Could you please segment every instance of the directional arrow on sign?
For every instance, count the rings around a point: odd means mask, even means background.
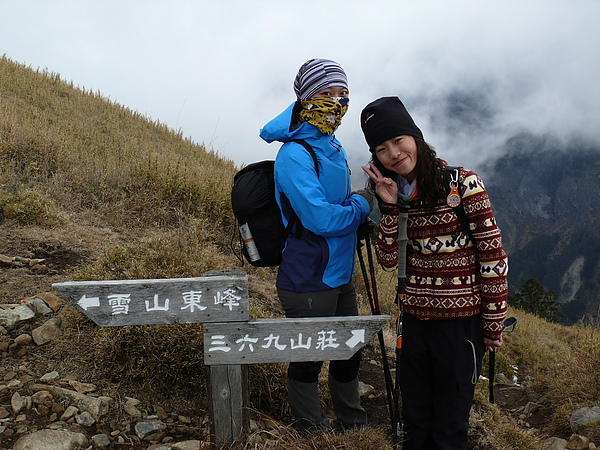
[[[229,364],[243,364],[277,362],[341,360],[349,358],[361,348],[391,319],[389,315],[324,317],[289,319],[257,319],[246,322],[204,323],[204,359],[206,365]]]
[[[351,330],[352,336],[347,342],[346,340],[346,345],[351,348],[354,348],[357,344],[361,343],[365,344],[365,332],[364,328],[359,330]]]
[[[89,307],[100,307],[100,298],[98,297],[88,297],[84,294],[78,302],[78,305],[83,309],[87,311]]]

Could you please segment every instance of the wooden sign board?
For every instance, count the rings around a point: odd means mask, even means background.
[[[204,325],[204,361],[206,365],[229,364],[245,364],[275,362],[343,360],[349,358],[361,348],[390,320],[389,314],[368,316],[321,317],[292,319],[260,319],[236,323],[213,323]]]
[[[108,281],[91,281],[54,283],[53,288],[60,293],[97,324],[101,326],[115,326],[130,325],[245,321],[249,320],[248,285],[247,275],[239,270],[233,274],[191,278]]]

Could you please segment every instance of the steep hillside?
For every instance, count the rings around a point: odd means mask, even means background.
[[[506,144],[506,154],[487,170],[489,174],[486,180],[510,258],[510,283],[512,292],[531,278],[538,279],[546,288],[556,292],[563,311],[571,324],[586,315],[598,316],[600,305],[600,200],[600,147],[573,140],[565,147],[559,147],[555,139],[522,134],[513,138]]]

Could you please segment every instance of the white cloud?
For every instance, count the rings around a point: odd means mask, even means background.
[[[239,164],[275,156],[278,146],[260,141],[258,129],[294,100],[292,83],[298,67],[310,57],[323,57],[338,60],[349,74],[352,104],[338,135],[350,155],[354,171],[368,158],[358,121],[361,108],[381,95],[399,95],[406,103],[427,138],[452,164],[477,165],[518,129],[536,133],[555,132],[566,138],[571,132],[600,142],[599,105],[600,54],[598,50],[600,3],[593,0],[469,1],[331,1],[326,6],[315,0],[302,2],[225,0],[221,1],[65,1],[1,0],[0,52],[19,62],[57,72],[64,78],[178,129],[197,142],[203,142]],[[444,103],[450,93],[483,95],[491,116],[474,127],[444,115]]]

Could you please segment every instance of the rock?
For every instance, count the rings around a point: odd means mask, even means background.
[[[4,266],[7,267],[12,265],[14,261],[14,258],[1,254],[0,255],[0,266]]]
[[[50,408],[47,406],[43,404],[39,404],[36,408],[38,415],[44,416],[48,416],[50,412]]]
[[[47,391],[38,391],[31,396],[33,403],[37,405],[44,405],[50,407],[52,406],[52,401],[53,397],[51,393]]]
[[[13,410],[14,413],[17,414],[26,406],[26,399],[19,394],[19,392],[15,392],[12,397],[11,400],[11,406]]]
[[[53,371],[45,374],[40,378],[40,381],[45,382],[50,382],[58,380],[60,377],[59,373],[57,371]]]
[[[514,382],[507,378],[505,374],[501,373],[497,373],[495,376],[494,381],[496,385],[500,385],[513,386],[516,384]]]
[[[555,437],[551,437],[543,441],[542,444],[541,450],[566,450],[567,446],[567,441],[563,439]]]
[[[593,407],[583,407],[576,410],[572,412],[570,419],[570,426],[574,433],[580,433],[584,431],[587,427],[596,425],[600,423],[600,406],[595,406]]]
[[[21,300],[21,304],[23,304],[31,308],[36,314],[45,315],[51,314],[54,311],[50,308],[49,308],[43,300],[36,297],[31,297],[26,299]]]
[[[39,259],[27,258],[27,265],[28,263],[29,267],[33,267],[37,265],[39,265],[45,262],[45,259]]]
[[[126,413],[134,417],[138,418],[142,416],[142,413],[135,407],[141,403],[139,400],[131,398],[126,397],[127,400],[124,406],[124,409]]]
[[[166,425],[160,420],[156,420],[154,421],[146,421],[138,422],[135,426],[135,431],[138,437],[143,440],[144,439],[153,433],[160,432],[166,429]]]
[[[37,449],[52,450],[74,450],[88,444],[88,441],[84,434],[60,430],[42,430],[20,437],[14,446],[12,450],[33,450]]]
[[[255,419],[250,419],[249,423],[250,425],[250,432],[253,433],[257,432],[259,429],[258,424]]]
[[[49,272],[49,268],[45,265],[41,264],[36,264],[32,266],[30,266],[30,269],[40,274],[45,274]]]
[[[128,397],[126,396],[125,398],[128,403],[132,404],[132,405],[137,407],[138,405],[142,403],[140,400],[132,397]]]
[[[77,407],[71,405],[67,407],[63,414],[61,415],[60,420],[65,422],[75,415],[79,410]]]
[[[573,434],[570,438],[567,445],[569,450],[581,450],[588,449],[589,447],[589,439],[583,436],[575,434]]]
[[[154,409],[159,420],[164,420],[168,419],[169,415],[167,413],[164,408],[159,405],[154,405]]]
[[[75,416],[75,419],[78,424],[88,428],[94,424],[95,422],[94,418],[91,415],[88,411],[84,411],[84,412]]]
[[[95,448],[105,448],[109,446],[111,442],[109,437],[105,434],[101,433],[99,434],[94,435],[91,439]]]
[[[93,392],[97,389],[96,385],[87,383],[82,383],[75,380],[69,380],[69,385],[73,387],[77,392],[85,394],[88,393]]]
[[[17,372],[13,371],[14,370],[10,370],[8,371],[7,371],[3,378],[4,381],[9,381],[17,377]]]
[[[30,308],[25,305],[4,304],[0,304],[0,325],[8,329],[12,329],[20,322],[29,320],[35,317],[35,313]]]
[[[198,440],[187,440],[189,441],[184,441],[177,443],[172,444],[172,446],[173,450],[199,450],[201,447],[201,442]]]
[[[536,403],[532,402],[529,402],[525,405],[523,413],[528,416],[536,411],[540,408],[540,405]]]
[[[361,397],[367,395],[372,392],[374,391],[374,387],[371,385],[366,384],[362,382],[359,379],[359,387],[358,385],[359,394]]]
[[[69,402],[81,410],[89,412],[96,421],[97,421],[108,412],[113,400],[109,397],[91,397],[71,390],[49,385],[33,385],[31,389],[35,391],[42,390],[48,390],[53,396],[63,396],[67,398]]]
[[[43,293],[37,294],[36,298],[37,297],[44,301],[46,305],[52,309],[55,312],[59,310],[65,302],[58,297],[54,294],[49,292],[45,292]]]
[[[29,345],[32,341],[33,340],[30,334],[21,334],[14,339],[14,343],[15,343],[20,346],[22,346]]]
[[[10,416],[10,412],[4,407],[0,407],[0,420],[3,419],[4,419]]]
[[[36,345],[40,346],[46,343],[57,339],[62,335],[62,331],[60,327],[60,320],[56,318],[52,318],[47,321],[41,326],[35,329],[32,333],[33,339]]]

